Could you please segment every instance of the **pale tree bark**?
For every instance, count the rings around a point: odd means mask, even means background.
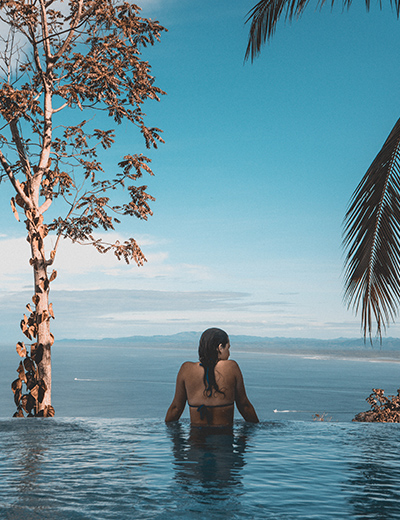
[[[49,310],[49,296],[50,282],[47,273],[47,269],[48,263],[45,257],[44,238],[47,233],[46,227],[43,223],[43,218],[37,209],[32,212],[28,212],[26,223],[28,232],[28,237],[31,247],[31,264],[33,269],[34,281],[34,294],[33,301],[35,305],[34,320],[35,322],[33,330],[36,336],[36,341],[34,357],[38,373],[37,380],[44,383],[41,387],[44,392],[43,399],[39,399],[36,405],[37,412],[45,412],[46,408],[51,406],[51,347],[53,343],[53,337],[50,331],[50,321],[52,310]],[[56,274],[52,274],[52,280]]]
[[[157,142],[164,142],[159,128],[145,126],[142,105],[147,99],[158,100],[165,92],[155,86],[149,63],[140,59],[141,49],[154,44],[165,29],[157,21],[140,18],[138,6],[121,0],[67,0],[64,5],[69,11],[57,10],[57,3],[44,1],[4,0],[0,5],[0,21],[10,26],[10,41],[0,38],[5,45],[0,68],[6,80],[0,84],[0,117],[6,122],[0,129],[0,166],[16,192],[10,203],[17,220],[23,212],[31,251],[30,265],[33,271],[34,294],[21,323],[21,329],[31,344],[17,342],[17,351],[22,359],[17,370],[18,378],[12,384],[17,411],[15,416],[51,416],[55,414],[51,402],[51,351],[54,339],[49,327],[54,314],[49,299],[50,284],[58,274],[53,270],[49,275],[49,267],[53,264],[61,237],[80,243],[91,244],[101,253],[112,250],[117,258],[143,265],[146,259],[134,238],[108,243],[93,235],[97,230],[112,231],[121,218],[132,216],[146,221],[152,213],[149,204],[154,198],[146,192],[147,186],[135,185],[145,172],[154,175],[149,166],[150,159],[140,153],[129,153],[119,158],[117,171],[108,178],[99,158],[98,150],[108,150],[114,143],[115,133],[101,117],[96,126],[92,123],[94,112],[105,114],[118,125],[125,119],[136,126],[144,137],[146,148],[157,147]],[[60,211],[45,224],[44,215],[56,199]],[[19,35],[28,49],[13,51],[14,35]],[[45,239],[49,232],[53,237],[53,250],[46,254]],[[73,117],[59,118],[61,110]],[[15,74],[10,73],[14,56]],[[80,112],[91,112],[84,120]]]
[[[26,395],[23,401],[17,399],[23,397],[19,391],[15,400],[19,406],[16,416],[23,415],[21,407],[27,412],[39,416],[51,416],[55,414],[51,401],[52,378],[51,373],[51,348],[54,342],[54,338],[50,331],[50,319],[54,316],[49,300],[50,282],[57,276],[55,271],[48,277],[47,270],[54,260],[55,250],[51,251],[51,258],[46,260],[44,240],[49,231],[43,221],[43,212],[48,210],[52,202],[51,195],[47,196],[45,201],[40,207],[40,192],[43,178],[51,164],[50,158],[52,142],[52,93],[54,87],[52,83],[52,58],[48,44],[44,44],[46,69],[43,70],[36,44],[34,31],[30,30],[30,36],[34,51],[34,63],[41,76],[44,94],[43,105],[43,130],[40,156],[37,167],[32,169],[26,149],[21,138],[16,119],[9,120],[9,125],[12,137],[26,181],[21,185],[15,179],[11,168],[5,168],[12,183],[17,192],[16,201],[23,209],[26,217],[27,240],[30,244],[31,250],[30,264],[33,270],[34,292],[32,301],[35,306],[34,311],[28,303],[27,308],[31,311],[29,318],[25,315],[21,323],[21,329],[28,338],[34,341],[29,352],[25,347],[21,351],[17,344],[17,349],[24,360],[19,368],[19,379],[29,385],[30,394]],[[44,5],[42,1],[42,35],[45,40],[48,36]],[[6,161],[5,157],[1,157],[4,168]],[[17,213],[14,202],[12,201],[14,212]]]

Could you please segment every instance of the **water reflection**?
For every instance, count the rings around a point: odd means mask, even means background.
[[[246,463],[245,453],[255,425],[244,424],[231,429],[197,429],[178,423],[167,426],[168,434],[171,440],[174,459],[174,482],[181,495],[180,500],[186,510],[196,511],[196,506],[204,511],[208,508],[212,516],[219,510],[239,512],[241,508],[240,497],[243,493],[243,469]]]
[[[20,519],[26,516],[33,519],[42,519],[47,518],[43,511],[44,501],[38,492],[42,478],[42,461],[47,449],[45,439],[38,435],[33,423],[26,418],[24,425],[21,420],[13,419],[3,423],[0,431],[2,440],[10,433],[9,442],[4,442],[7,460],[7,475],[5,484],[8,488],[7,492],[4,488],[4,493],[13,497],[12,504],[8,504],[6,510],[8,520]]]
[[[350,476],[347,485],[350,489],[346,489],[349,496],[348,501],[353,510],[354,518],[367,518],[373,520],[384,520],[399,519],[400,494],[398,485],[400,477],[400,469],[399,465],[400,453],[399,443],[400,437],[400,428],[396,425],[378,425],[360,425],[351,440],[354,447],[358,452],[355,460],[350,462]]]
[[[64,500],[66,475],[69,469],[69,465],[64,456],[64,452],[70,455],[70,464],[74,465],[74,458],[68,446],[70,442],[80,442],[85,433],[87,438],[88,431],[72,424],[57,423],[53,420],[23,419],[12,419],[0,423],[0,443],[5,454],[5,460],[0,469],[6,474],[0,486],[0,500],[3,504],[0,510],[0,517],[9,520],[20,520],[25,517],[33,520],[76,519],[81,518],[78,514],[73,516],[69,514],[64,515],[62,508],[66,500]]]

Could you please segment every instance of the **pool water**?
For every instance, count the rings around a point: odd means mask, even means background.
[[[216,434],[191,429],[187,420],[167,426],[161,420],[141,419],[78,419],[22,420],[0,419],[0,518],[10,520],[99,519],[212,519],[371,519],[382,520],[400,518],[400,430],[398,425],[285,421],[268,422],[252,425],[237,421],[232,432]]]
[[[173,395],[176,373],[182,361],[194,358],[195,349],[78,347],[59,346],[53,351],[53,401],[57,416],[52,419],[10,419],[15,409],[10,388],[19,360],[13,346],[1,350],[0,407],[0,519],[11,520],[148,520],[152,519],[261,520],[339,519],[378,520],[400,519],[400,425],[351,423],[355,414],[370,407],[365,401],[372,388],[384,388],[388,394],[397,392],[400,364],[395,362],[302,356],[275,355],[259,352],[243,352],[232,347],[232,357],[238,361],[243,371],[248,395],[260,418],[260,425],[245,424],[237,413],[233,430],[212,435],[204,430],[191,430],[186,409],[180,423],[166,426],[163,420]],[[313,420],[317,414],[326,416],[324,422]]]

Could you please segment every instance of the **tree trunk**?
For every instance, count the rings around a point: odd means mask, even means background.
[[[40,388],[36,408],[36,415],[47,415],[46,408],[51,407],[51,347],[53,343],[53,337],[50,331],[49,291],[50,281],[47,275],[47,269],[48,263],[45,257],[44,238],[47,233],[47,229],[43,222],[43,216],[37,211],[27,212],[27,219],[28,241],[30,242],[32,255],[31,264],[33,268],[34,278],[34,295],[33,300],[35,307],[32,335],[36,337],[36,345],[32,346],[31,356],[37,366],[37,378]],[[51,278],[56,276],[52,274]]]
[[[38,410],[39,412],[45,409],[45,407],[51,405],[51,352],[52,338],[50,334],[50,318],[48,310],[49,306],[49,284],[46,271],[46,266],[42,265],[34,269],[34,278],[36,303],[37,329],[37,345],[35,353],[35,360],[38,370],[38,379],[44,381],[45,385],[45,391],[43,401],[38,403]],[[43,290],[42,287],[47,285],[47,289]]]

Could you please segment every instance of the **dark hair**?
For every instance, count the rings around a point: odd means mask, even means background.
[[[216,393],[223,393],[219,388],[215,378],[215,367],[218,361],[218,347],[221,343],[224,347],[229,342],[229,338],[226,332],[217,328],[210,328],[203,332],[200,339],[198,351],[201,364],[204,368],[204,381],[205,389],[204,393],[210,398],[214,389]]]

